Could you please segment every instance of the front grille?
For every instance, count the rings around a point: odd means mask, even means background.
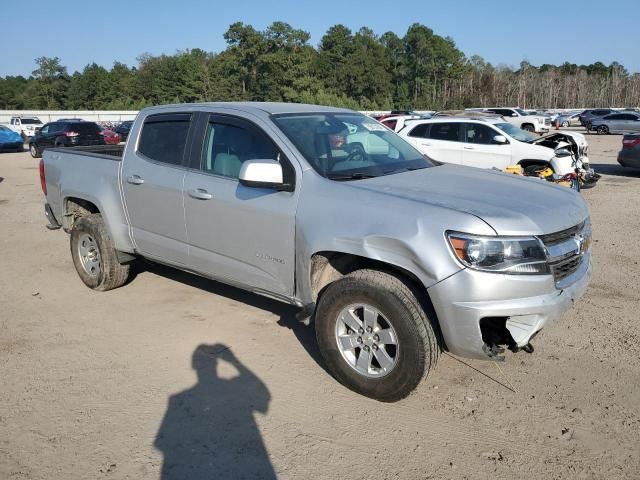
[[[551,125],[551,119],[547,117],[545,117],[544,121],[545,125]]]
[[[556,244],[561,243],[570,239],[578,233],[584,228],[585,222],[583,222],[575,226],[561,231],[539,236],[543,243],[547,246]]]
[[[571,228],[549,234],[539,236],[547,250],[549,265],[558,288],[563,288],[573,282],[570,280],[564,281],[578,270],[581,266],[584,260],[588,261],[588,256],[585,255],[590,237],[590,228],[585,221]]]
[[[554,278],[557,283],[562,281],[576,271],[580,265],[583,259],[583,255],[576,255],[563,262],[551,265],[551,269],[554,276]]]

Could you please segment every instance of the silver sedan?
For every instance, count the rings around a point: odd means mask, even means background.
[[[607,115],[601,118],[593,119],[590,126],[590,130],[595,131],[599,134],[620,133],[640,133],[640,114],[633,112],[620,112]]]

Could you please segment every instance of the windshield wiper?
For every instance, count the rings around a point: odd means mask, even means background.
[[[355,180],[371,178],[377,177],[379,175],[368,174],[361,172],[354,172],[347,174],[334,174],[328,173],[327,176],[328,179],[340,181],[351,180]]]

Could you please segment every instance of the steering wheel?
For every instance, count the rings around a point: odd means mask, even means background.
[[[365,151],[362,145],[356,143],[349,146],[349,150],[347,158],[343,161],[358,161],[363,162],[368,160],[368,156]]]

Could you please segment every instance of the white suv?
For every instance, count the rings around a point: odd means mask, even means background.
[[[551,118],[540,115],[532,115],[528,114],[523,110],[519,108],[484,108],[482,112],[492,113],[500,115],[509,123],[517,127],[530,132],[545,133],[549,131],[551,126]]]
[[[483,168],[496,168],[503,169],[510,165],[520,164],[526,171],[537,170],[547,166],[551,167],[556,174],[563,175],[574,172],[573,157],[578,157],[577,167],[588,166],[588,159],[584,156],[586,142],[581,134],[559,132],[543,137],[537,137],[506,122],[501,118],[441,117],[436,119],[407,121],[405,127],[397,133],[427,156],[439,162],[459,164]]]

